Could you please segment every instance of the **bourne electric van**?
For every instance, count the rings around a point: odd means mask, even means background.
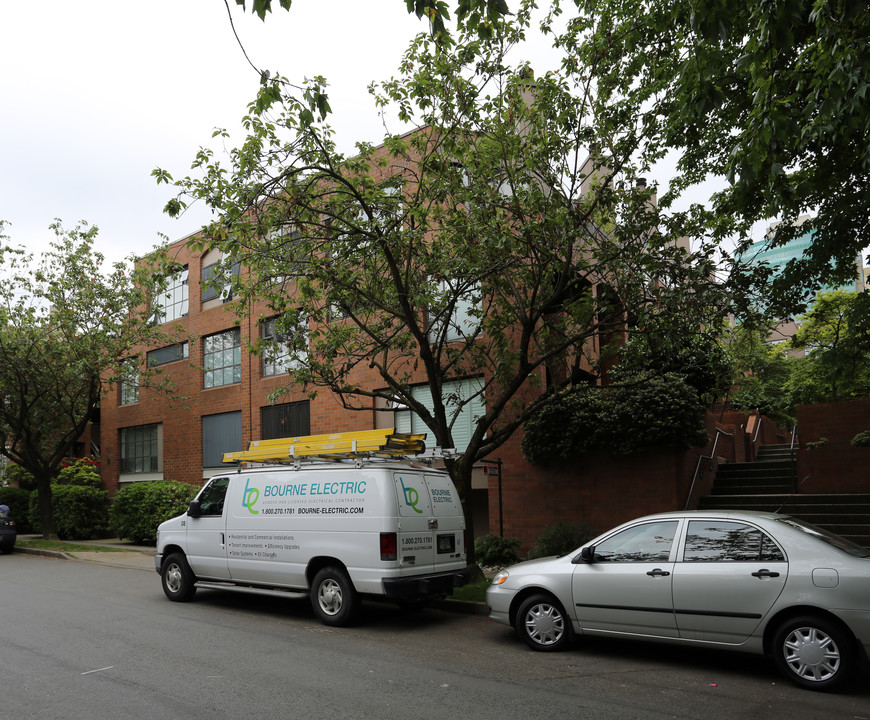
[[[383,430],[254,442],[249,451],[225,455],[225,460],[239,463],[236,468],[213,476],[190,504],[187,513],[162,523],[158,529],[156,565],[166,596],[173,601],[190,601],[198,587],[287,596],[308,595],[321,622],[338,627],[351,621],[358,610],[360,595],[386,596],[410,605],[441,597],[466,582],[465,523],[457,492],[447,472],[405,459],[395,448],[422,448],[421,436],[404,436]],[[250,467],[242,463],[280,460],[290,463]]]

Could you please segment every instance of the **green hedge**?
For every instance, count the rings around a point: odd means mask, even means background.
[[[110,512],[110,528],[118,537],[141,543],[155,543],[158,524],[186,511],[189,503],[198,491],[197,487],[178,481],[136,482],[123,488],[115,496]]]
[[[0,503],[8,506],[10,510],[10,517],[16,521],[16,529],[19,534],[27,534],[32,532],[32,528],[29,520],[29,513],[31,492],[24,489],[13,487],[0,487]]]
[[[54,482],[61,485],[71,485],[97,488],[101,488],[101,478],[99,472],[99,462],[90,458],[80,458],[69,461],[59,472]]]
[[[85,540],[102,538],[107,535],[109,520],[108,508],[109,504],[108,492],[91,487],[53,484],[51,488],[52,498],[52,512],[56,532],[59,538],[65,540]],[[34,532],[42,532],[38,496],[37,492],[33,492],[30,501],[29,519]]]
[[[475,539],[475,552],[477,561],[480,565],[488,567],[504,567],[519,562],[519,557],[518,553],[521,542],[515,539],[510,539],[494,534],[488,534]]]
[[[659,377],[640,376],[623,386],[584,387],[554,398],[525,424],[522,450],[527,460],[534,464],[545,464],[553,460],[571,460],[591,451],[606,450],[618,454],[629,454],[649,448],[669,447],[682,449],[705,445],[709,439],[704,427],[704,409],[695,391],[680,375],[670,373]]]
[[[595,533],[591,532],[585,525],[573,525],[560,520],[547,528],[538,538],[530,554],[530,558],[537,558],[555,555],[561,556],[573,551],[595,537]]]

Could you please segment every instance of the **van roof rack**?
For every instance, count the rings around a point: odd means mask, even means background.
[[[432,449],[427,453],[424,441],[427,434],[396,433],[394,428],[381,429],[252,441],[247,450],[225,453],[223,457],[223,463],[261,463],[297,461],[301,459],[326,460],[357,459],[361,458],[424,459],[437,456],[446,457],[438,448]]]

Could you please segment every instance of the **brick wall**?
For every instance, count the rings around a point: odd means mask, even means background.
[[[797,415],[800,443],[797,458],[799,493],[870,493],[870,448],[853,448],[850,443],[853,437],[860,432],[870,429],[870,398],[849,401],[797,407]],[[808,448],[807,443],[820,441],[823,437],[828,440],[822,447]]]

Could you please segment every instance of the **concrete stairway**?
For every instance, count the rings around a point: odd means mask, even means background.
[[[777,511],[812,523],[848,538],[870,549],[870,494],[801,494],[794,492],[797,485],[793,453],[788,445],[769,445],[760,448],[755,462],[719,465],[711,495],[700,498],[699,509],[719,510],[723,509]]]

